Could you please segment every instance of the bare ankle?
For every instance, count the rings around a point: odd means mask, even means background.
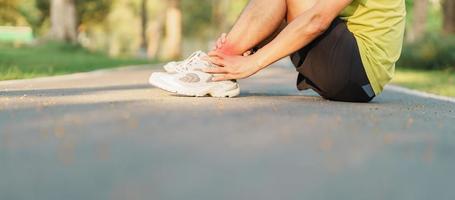
[[[231,44],[228,43],[230,42],[226,42],[222,47],[217,50],[218,51],[219,51],[224,54],[229,55],[242,55],[244,52],[238,48],[238,47]]]

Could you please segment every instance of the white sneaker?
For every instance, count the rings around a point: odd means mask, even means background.
[[[149,83],[161,89],[174,93],[187,96],[193,96],[200,97],[209,95],[213,97],[217,97],[221,98],[226,97],[237,97],[240,93],[240,89],[238,83],[234,81],[226,81],[216,82],[212,81],[213,75],[200,71],[194,70],[196,71],[191,71],[179,73],[168,73],[158,72],[151,75],[149,79]]]
[[[193,71],[194,70],[201,69],[210,65],[206,59],[206,58],[210,57],[207,54],[201,51],[197,51],[192,54],[186,59],[182,61],[176,61],[170,62],[163,66],[166,72],[172,73],[179,72]]]
[[[177,71],[175,70],[178,65],[184,62],[182,61],[173,61],[171,62],[170,62],[163,66],[163,67],[166,72],[173,73]]]

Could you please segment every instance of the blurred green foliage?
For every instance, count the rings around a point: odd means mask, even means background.
[[[451,69],[455,69],[455,36],[451,35],[447,35],[445,36],[441,34],[443,17],[440,4],[430,3],[426,27],[426,36],[420,40],[410,43],[405,42],[401,57],[397,64],[400,67],[411,69],[428,70]],[[406,0],[408,15],[407,13],[408,26],[412,26],[413,16],[413,12],[414,0]]]
[[[81,45],[92,50],[103,51],[113,55],[137,55],[141,42],[141,25],[140,21],[141,9],[141,0],[75,0],[78,18]],[[181,0],[181,7],[183,18],[184,51],[190,52],[196,49],[207,49],[209,41],[213,41],[220,33],[225,31],[236,19],[248,0]],[[427,28],[428,36],[421,41],[404,45],[403,56],[397,65],[422,69],[432,69],[449,68],[454,66],[453,55],[454,49],[453,36],[443,37],[439,35],[442,25],[442,12],[436,1],[432,1],[429,11]],[[35,36],[39,38],[46,35],[50,27],[49,16],[50,0],[0,0],[0,25],[20,26],[30,26],[34,31]],[[160,0],[148,0],[148,31],[158,31],[149,27],[162,26],[165,15],[166,1]],[[412,23],[414,0],[406,0],[408,15],[408,21]],[[215,13],[221,4],[222,22],[220,22]]]
[[[98,23],[102,21],[106,18],[109,13],[111,9],[111,0],[75,0],[76,2],[76,9],[78,13],[79,19],[78,17],[79,23],[79,24],[83,24]]]
[[[96,69],[109,68],[128,65],[133,65],[144,64],[154,62],[143,59],[121,58],[111,58],[103,53],[90,51],[76,44],[69,44],[50,42],[51,43],[29,46],[17,46],[10,44],[0,43],[0,80],[6,80],[24,78],[30,78],[44,76],[64,74],[78,72],[91,71]]]
[[[44,30],[40,32],[41,28],[47,29],[45,22],[49,20],[50,6],[50,0],[2,0],[0,3],[0,25],[21,26],[31,26],[36,36],[40,36],[45,34]],[[104,20],[110,11],[112,0],[75,0],[76,8],[78,16],[78,24],[98,24]]]
[[[212,0],[198,0],[198,3],[194,3],[194,1],[188,0],[182,0],[182,10],[187,11],[192,11],[190,12],[184,13],[183,18],[183,34],[188,37],[196,37],[207,36],[211,33],[210,26],[214,25],[212,19],[212,15],[213,5]]]
[[[0,25],[15,26],[27,26],[36,27],[42,17],[41,13],[40,13],[35,0],[30,0],[26,1],[20,0],[2,0],[0,3]]]
[[[141,38],[140,31],[141,4],[142,0],[75,0],[76,8],[78,16],[78,27],[84,41],[82,42],[85,47],[92,49],[102,50],[110,53],[123,55],[128,54],[132,55],[136,54],[139,47]],[[220,19],[215,19],[214,10],[219,9],[222,13],[223,24],[232,24],[236,19],[247,0],[181,0],[181,6],[183,17],[183,34],[185,38],[184,42],[188,41],[192,46],[195,40],[199,42],[205,41],[206,44],[199,44],[198,46],[207,46],[209,40],[213,40],[222,31],[228,31],[219,29],[227,28],[220,26]],[[0,3],[0,25],[15,26],[30,26],[33,30],[35,37],[40,38],[47,35],[50,27],[50,0],[2,0]],[[159,0],[148,0],[148,5],[146,9],[148,13],[148,27],[152,27],[158,24],[163,26],[167,1]]]
[[[398,66],[402,66],[410,68],[430,70],[433,69],[455,69],[455,37],[445,37],[435,34],[429,35],[422,40],[414,43],[404,45],[404,50],[402,54],[401,58],[398,63]]]

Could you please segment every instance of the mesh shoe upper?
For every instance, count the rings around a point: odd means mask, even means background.
[[[165,65],[164,68],[167,72],[171,73],[180,72],[184,72],[191,71],[199,69],[199,70],[204,68],[211,67],[212,65],[208,60],[209,56],[205,53],[201,51],[197,51],[192,54],[186,59],[182,61],[178,62],[171,62]]]

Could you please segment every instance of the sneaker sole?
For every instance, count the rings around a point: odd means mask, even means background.
[[[152,79],[150,77],[149,82],[151,85],[163,90],[173,93],[177,93],[178,92],[167,85],[163,83],[164,82],[160,80]]]
[[[181,90],[177,90],[176,93],[181,95],[197,97],[203,97],[208,95],[212,97],[221,98],[233,98],[239,95],[240,93],[240,88],[238,87],[235,88],[230,90],[221,90],[216,88],[218,87],[213,87],[209,89],[203,89],[199,91]]]
[[[169,92],[181,95],[193,97],[203,97],[208,95],[213,97],[220,98],[233,98],[240,95],[240,89],[237,85],[237,87],[230,90],[224,90],[218,87],[214,87],[200,88],[192,90],[184,89],[176,89],[169,86],[162,80],[153,79],[149,79],[149,83],[154,86]]]

